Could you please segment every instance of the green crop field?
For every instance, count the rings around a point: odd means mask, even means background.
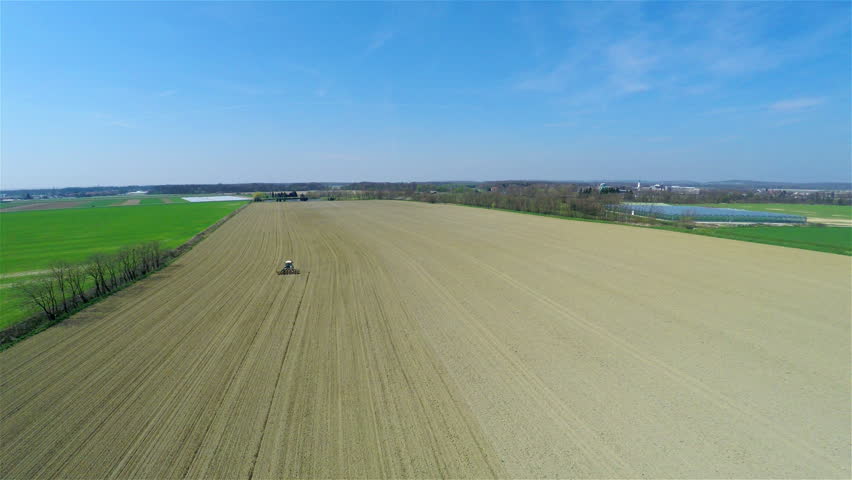
[[[731,239],[825,252],[846,255],[852,255],[852,228],[840,226],[836,227],[803,225],[777,226],[736,226],[702,227],[689,229],[671,225],[635,225],[640,228],[651,228],[668,230],[691,234],[698,234]],[[816,205],[768,204],[752,204],[756,206],[768,205],[773,208],[788,206],[800,208],[805,207],[818,207],[814,210],[824,215],[833,211],[841,211],[852,207]],[[604,220],[596,220],[561,217],[561,216],[509,210],[502,210],[515,213],[546,216],[575,221],[609,223]],[[730,207],[738,207],[745,204],[714,204],[705,206]],[[483,207],[463,205],[472,208],[488,208]]]
[[[94,253],[115,251],[123,246],[159,239],[166,248],[174,248],[245,202],[211,202],[207,203],[192,203],[148,205],[126,208],[67,209],[0,213],[0,247],[2,254],[0,261],[0,274],[43,269],[55,260],[80,261]]]
[[[0,329],[22,319],[26,315],[17,305],[9,285],[26,278],[14,275],[23,272],[36,272],[47,268],[56,261],[80,262],[92,254],[114,252],[123,247],[155,240],[160,240],[165,248],[175,248],[246,202],[174,203],[160,204],[107,208],[82,208],[24,211],[0,213],[0,315]]]
[[[732,208],[755,211],[760,211],[782,213],[807,216],[808,217],[829,219],[852,220],[852,206],[834,205],[785,204],[775,204],[771,203],[763,204],[729,203],[725,204],[705,204],[701,206],[711,207]]]
[[[74,198],[21,200],[12,202],[7,202],[0,204],[0,209],[4,210],[15,209],[18,207],[38,207],[38,209],[80,208],[111,206],[129,199],[125,196],[106,196],[104,197]]]
[[[0,210],[8,210],[12,211],[25,210],[40,210],[59,209],[80,208],[107,207],[118,206],[129,200],[139,200],[139,205],[157,205],[165,203],[189,203],[179,196],[171,195],[150,195],[130,196],[122,195],[120,196],[86,197],[78,198],[66,198],[19,200],[0,203]]]
[[[790,226],[743,226],[738,227],[698,228],[688,231],[692,233],[718,237],[798,248],[847,255],[852,255],[852,228],[846,227]]]

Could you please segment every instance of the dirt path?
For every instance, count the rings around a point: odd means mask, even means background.
[[[826,218],[808,217],[808,223],[817,223],[835,226],[852,227],[852,219],[844,218]]]
[[[260,203],[249,207],[168,268],[51,329],[0,353],[0,469],[6,476],[254,478],[449,477],[849,477],[850,261],[848,257],[659,231],[455,207],[395,202]],[[273,271],[286,257],[294,258],[304,274],[279,278]]]
[[[26,271],[16,272],[12,273],[0,274],[0,279],[14,278],[32,276],[44,274],[51,270],[40,270]]]
[[[83,204],[85,202],[61,201],[56,202],[45,202],[33,203],[12,207],[2,209],[0,212],[31,211],[29,210],[44,210],[57,209],[74,208]]]
[[[135,206],[140,204],[141,200],[139,199],[129,199],[115,204],[112,206]]]
[[[21,278],[40,275],[48,273],[51,270],[32,270],[34,271],[13,272],[15,273],[0,274],[0,279]],[[15,282],[8,283],[4,283],[0,284],[0,289],[8,288],[13,287],[18,284]]]

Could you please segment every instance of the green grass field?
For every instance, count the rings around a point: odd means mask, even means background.
[[[148,205],[141,205],[131,208],[111,208],[69,209],[11,212],[0,214],[0,248],[0,274],[43,269],[55,260],[80,261],[94,253],[115,251],[124,246],[160,239],[165,248],[174,248],[245,202],[212,202],[207,203],[192,203]]]
[[[847,255],[852,255],[852,227],[807,226],[802,225],[790,226],[737,226],[703,227],[688,229],[671,225],[635,225],[639,228],[657,228],[691,234],[696,234],[774,245]],[[561,216],[509,210],[502,210],[509,212],[552,217],[575,221],[583,221],[605,223],[610,223],[604,220],[596,220],[562,217]],[[806,207],[819,207],[813,211],[818,211],[823,214],[834,209],[851,208],[841,206],[807,205]],[[709,206],[732,206],[735,204],[718,204]],[[470,208],[488,208],[475,206],[459,205]],[[774,209],[779,204],[767,204]],[[828,207],[828,210],[820,210],[820,207]],[[803,205],[790,205],[796,207],[803,207]]]
[[[38,205],[44,208],[84,208],[110,206],[123,201],[128,197],[107,196],[107,197],[73,198],[47,199],[21,200],[0,204],[0,209],[5,210],[17,207]],[[68,207],[69,204],[79,204],[73,207]]]
[[[728,204],[705,204],[701,206],[711,207],[732,208],[755,211],[760,211],[791,214],[817,218],[848,220],[852,220],[852,206],[834,205],[781,204],[774,204],[772,203],[764,204],[730,203]]]
[[[848,227],[791,226],[743,226],[738,227],[698,228],[686,231],[693,233],[717,237],[812,250],[847,255],[852,255],[852,228]]]
[[[135,199],[140,200],[140,205],[153,205],[166,203],[165,200],[171,203],[189,203],[180,196],[170,195],[146,195],[142,196],[110,196],[78,198],[66,198],[23,200],[0,203],[0,210],[14,209],[16,207],[20,207],[32,205],[37,205],[42,209],[90,208],[95,207],[105,207],[116,206],[128,200]]]
[[[160,240],[165,248],[175,248],[246,202],[175,203],[168,205],[161,202],[158,204],[108,208],[82,208],[26,211],[0,213],[0,273],[4,278],[0,277],[0,329],[21,320],[29,313],[20,308],[8,285],[26,278],[9,276],[16,273],[44,270],[56,261],[81,262],[94,253],[111,253],[123,247],[155,240]]]

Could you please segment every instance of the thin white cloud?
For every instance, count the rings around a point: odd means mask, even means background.
[[[650,90],[651,88],[648,84],[639,82],[631,81],[619,81],[618,83],[621,93],[629,94],[632,93],[638,93]]]
[[[366,49],[365,54],[369,54],[381,48],[396,35],[394,32],[389,30],[383,30],[375,33],[371,42]]]
[[[128,128],[128,129],[137,127],[135,123],[129,120],[118,118],[112,114],[101,112],[94,112],[93,117],[103,123],[103,125],[113,127]]]
[[[800,97],[791,99],[781,100],[767,104],[731,106],[726,106],[716,107],[704,113],[707,115],[721,115],[744,114],[751,114],[771,112],[786,113],[795,113],[804,111],[815,107],[821,105],[826,101],[826,97]]]
[[[571,39],[570,45],[559,57],[540,62],[533,68],[517,73],[511,81],[516,90],[555,95],[555,100],[569,105],[594,104],[605,108],[608,103],[644,92],[653,91],[673,97],[700,95],[726,90],[734,79],[772,70],[820,53],[847,28],[839,22],[827,21],[815,29],[794,32],[782,39],[771,34],[783,12],[774,5],[754,4],[679,4],[673,7],[674,23],[647,14],[640,5],[622,2],[591,7],[566,6],[566,19],[560,22],[563,35]],[[798,110],[814,106],[782,103],[772,110]],[[547,22],[525,11],[523,25]],[[763,104],[745,109],[763,110],[770,108]],[[538,52],[532,51],[530,57],[536,58]]]
[[[167,97],[172,96],[178,93],[177,90],[171,89],[169,90],[165,90],[157,93],[156,95],[160,97]]]
[[[523,79],[516,83],[515,87],[520,90],[544,92],[558,92],[564,90],[567,83],[574,70],[573,64],[566,62],[557,66],[550,71],[542,73],[533,73],[525,75]]]
[[[779,101],[774,103],[769,106],[770,109],[777,112],[795,112],[815,107],[824,103],[826,98],[820,97],[800,97],[802,98],[797,98]]]
[[[643,92],[652,89],[646,77],[658,62],[658,58],[649,42],[643,38],[638,37],[609,46],[607,53],[608,68],[610,72],[609,80],[618,93],[627,94]]]
[[[135,125],[129,122],[124,121],[120,120],[115,120],[107,123],[108,126],[112,126],[124,128],[135,128]]]
[[[762,105],[755,106],[753,105],[748,106],[722,106],[713,108],[704,113],[707,115],[718,115],[739,114],[749,112],[754,112],[763,110],[766,107]]]
[[[738,135],[729,135],[725,136],[717,137],[710,139],[709,144],[721,144],[726,143],[733,142],[742,138],[742,136]]]

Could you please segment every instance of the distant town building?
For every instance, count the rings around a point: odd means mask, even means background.
[[[599,193],[625,193],[631,190],[629,187],[623,186],[612,186],[602,182],[599,186]]]

